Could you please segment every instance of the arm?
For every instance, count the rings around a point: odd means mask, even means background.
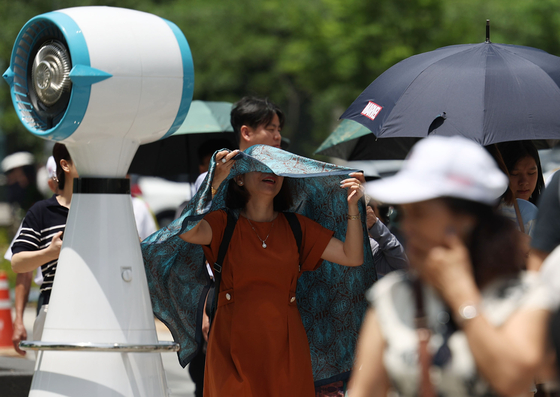
[[[363,262],[363,232],[361,218],[354,219],[353,216],[359,216],[358,200],[363,196],[363,188],[358,179],[352,178],[341,181],[341,188],[348,188],[348,221],[345,241],[343,242],[334,237],[330,240],[321,257],[322,259],[345,266],[360,266]]]
[[[12,260],[11,262],[12,270],[17,273],[26,273],[34,270],[42,265],[57,259],[59,255],[62,244],[62,232],[58,232],[53,237],[49,246],[43,249],[32,251],[23,251],[13,254]]]
[[[352,397],[372,397],[376,396],[385,397],[390,386],[388,377],[383,364],[383,358],[384,342],[380,327],[373,309],[369,309],[364,320],[357,345],[356,361],[353,368],[349,386],[349,392]]]
[[[16,352],[23,356],[27,353],[19,348],[19,343],[23,340],[27,340],[27,332],[25,328],[23,320],[24,310],[27,303],[32,279],[32,272],[17,273],[15,291],[15,317],[13,327],[12,341]]]
[[[533,248],[529,251],[529,255],[527,263],[527,270],[534,271],[539,271],[544,261],[548,256],[551,252],[547,252],[537,249]]]
[[[480,314],[469,320],[464,321],[462,325],[479,372],[500,395],[516,395],[527,391],[544,358],[548,312],[544,310],[534,310],[520,308],[502,325],[497,327],[490,323],[484,315]],[[448,247],[434,248],[428,256],[422,278],[434,286],[453,312],[458,315],[460,308],[466,304],[478,305],[481,301],[481,295],[475,283],[469,256],[467,249],[457,236],[448,236]]]
[[[207,245],[211,243],[212,239],[212,229],[210,225],[206,220],[202,219],[197,225],[190,230],[184,233],[179,236],[184,241],[194,244],[203,245]]]
[[[372,252],[375,261],[381,265],[382,269],[376,266],[380,273],[385,274],[394,270],[404,269],[408,267],[408,260],[401,244],[398,240],[381,221],[376,221],[369,229],[369,233],[376,244],[371,244],[372,248]],[[368,206],[367,209],[372,208]]]

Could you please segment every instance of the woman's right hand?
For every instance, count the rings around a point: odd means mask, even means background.
[[[232,159],[239,153],[239,150],[230,151],[228,150],[223,150],[215,154],[215,165],[216,163],[214,174],[212,181],[212,187],[217,190],[221,184],[227,177],[230,173],[231,169],[235,162],[236,161]]]
[[[470,256],[467,248],[458,236],[454,234],[450,234],[446,237],[445,246],[436,247],[431,249],[421,270],[421,277],[435,288],[453,311],[455,313],[464,303],[478,303],[481,299],[480,294],[475,282],[472,267]]]

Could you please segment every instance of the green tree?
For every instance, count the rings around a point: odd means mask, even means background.
[[[132,8],[156,14],[177,24],[185,34],[192,50],[195,67],[195,99],[235,101],[244,95],[251,94],[269,97],[285,110],[288,119],[283,134],[292,140],[291,151],[309,156],[334,128],[340,115],[365,88],[386,69],[405,58],[446,45],[482,42],[485,37],[485,22],[488,17],[492,24],[491,41],[538,47],[554,54],[560,54],[560,0],[529,1],[525,0],[393,0],[389,1],[353,0],[239,0],[235,1],[217,0],[114,0],[104,1],[104,5]],[[12,45],[19,30],[30,18],[41,13],[77,4],[66,0],[8,2],[0,0],[0,70],[7,69]],[[8,150],[39,146],[40,140],[28,133],[17,119],[11,105],[7,85],[0,83],[0,128],[6,133]],[[96,5],[102,1],[83,0],[79,5]]]

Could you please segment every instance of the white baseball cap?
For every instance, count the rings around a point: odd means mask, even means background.
[[[15,168],[21,167],[34,164],[34,157],[31,153],[27,152],[17,152],[7,156],[2,160],[1,165],[3,172],[7,172]]]
[[[366,192],[374,199],[381,202],[393,204],[402,204],[418,202],[441,197],[452,197],[464,199],[491,205],[495,204],[508,187],[509,181],[505,174],[499,169],[494,159],[485,149],[475,142],[466,138],[457,136],[450,137],[432,136],[424,139],[415,144],[403,165],[402,169],[394,176],[372,182],[366,183]]]

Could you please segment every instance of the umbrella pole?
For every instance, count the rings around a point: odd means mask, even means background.
[[[517,201],[515,195],[511,189],[508,182],[508,189],[511,193],[513,198],[513,204],[515,211],[519,227],[521,232],[525,233],[524,227],[521,215]],[[494,145],[496,153],[496,156],[500,169],[505,173],[509,181],[509,176],[510,176],[498,146],[495,143]]]

